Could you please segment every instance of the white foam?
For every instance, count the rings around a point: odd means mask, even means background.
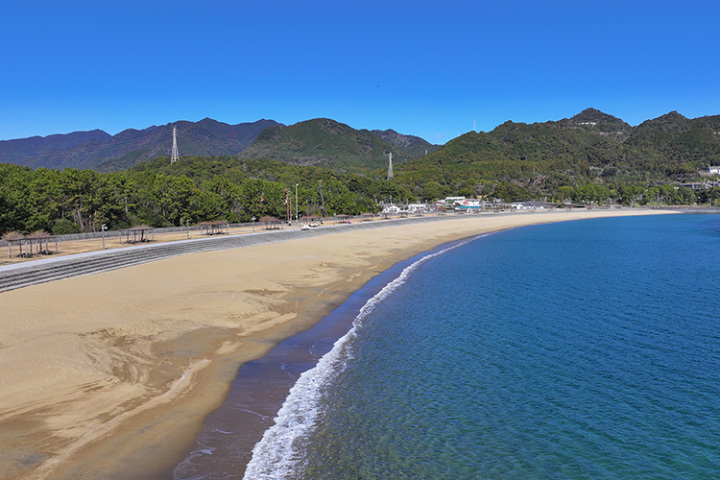
[[[304,440],[312,433],[320,411],[320,402],[323,392],[323,386],[331,385],[338,374],[345,368],[348,360],[352,359],[352,339],[356,337],[364,319],[381,302],[399,288],[418,267],[428,260],[467,243],[474,238],[425,256],[404,269],[397,278],[390,282],[379,292],[367,301],[360,311],[348,333],[336,341],[330,352],[323,356],[315,367],[303,373],[289,392],[288,396],[275,418],[274,423],[264,434],[262,439],[255,445],[251,459],[246,468],[243,480],[268,480],[289,479],[299,475],[303,468],[303,457],[301,449]]]

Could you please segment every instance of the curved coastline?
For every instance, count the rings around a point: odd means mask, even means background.
[[[247,467],[249,478],[277,478],[279,472],[290,468],[295,438],[299,430],[311,428],[312,418],[305,409],[311,409],[320,384],[328,384],[328,378],[336,374],[347,351],[342,347],[352,337],[363,317],[400,285],[425,261],[487,234],[446,243],[397,263],[374,277],[351,294],[347,300],[307,330],[281,342],[264,357],[241,366],[226,401],[206,418],[202,431],[198,435],[195,448],[173,471],[174,480],[194,479],[206,475],[221,478],[228,475],[241,476]]]
[[[426,261],[488,234],[484,234],[441,245],[430,251],[419,254],[394,266],[371,281],[372,287],[363,286],[360,291],[365,302],[354,314],[351,324],[341,336],[334,341],[331,349],[319,357],[316,363],[302,373],[292,384],[288,394],[275,416],[274,423],[264,431],[262,437],[254,446],[248,465],[236,465],[238,474],[245,469],[243,478],[256,479],[282,478],[283,472],[292,472],[298,469],[301,458],[296,450],[296,440],[309,434],[313,429],[319,411],[318,405],[323,389],[331,387],[337,374],[341,372],[349,359],[353,358],[352,340],[356,337],[366,315],[373,311],[376,305],[395,292]],[[385,277],[382,281],[375,282],[379,277]]]
[[[0,294],[0,302],[8,317],[0,330],[0,359],[5,367],[0,374],[0,452],[0,465],[10,478],[167,478],[167,472],[184,457],[206,415],[220,406],[240,365],[263,355],[283,339],[309,328],[375,275],[402,260],[452,240],[523,225],[609,216],[672,213],[652,210],[601,211],[485,216],[370,230],[355,230],[321,237],[177,257],[100,274],[46,283]],[[86,448],[83,439],[103,428],[96,442]],[[203,362],[190,378],[182,377],[196,362]],[[180,378],[187,378],[182,389],[172,388]],[[37,297],[49,300],[38,304]]]

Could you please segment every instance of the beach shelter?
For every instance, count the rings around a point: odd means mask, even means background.
[[[41,254],[48,255],[52,253],[49,246],[49,242],[53,237],[45,231],[39,230],[32,233],[26,237],[30,243],[30,249],[29,254],[32,255],[33,253],[33,245],[36,254]],[[57,238],[55,238],[56,250],[58,250],[57,245]]]
[[[126,243],[148,242],[151,241],[150,236],[152,234],[154,240],[154,235],[153,228],[147,225],[142,225],[119,231],[122,244],[124,237],[127,237]]]
[[[277,218],[269,216],[262,216],[259,221],[263,226],[263,228],[267,230],[280,229],[282,228],[282,222]]]
[[[12,231],[4,234],[2,238],[8,245],[9,257],[7,258],[12,258],[12,246],[13,242],[17,243],[19,250],[19,256],[27,256],[27,253],[23,253],[23,243],[26,242],[25,237],[22,233],[16,231]]]
[[[209,235],[213,235],[227,233],[229,230],[229,223],[226,221],[219,220],[213,221],[202,222],[197,225],[201,227],[203,234]],[[224,227],[225,231],[222,231]]]

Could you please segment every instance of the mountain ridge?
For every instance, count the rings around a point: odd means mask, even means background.
[[[462,191],[469,195],[483,195],[487,185],[504,182],[532,191],[553,191],[562,186],[590,184],[602,185],[635,184],[654,185],[671,182],[683,183],[701,181],[710,166],[720,165],[720,115],[689,119],[674,111],[631,128],[621,120],[594,109],[587,109],[575,116],[557,121],[528,124],[508,121],[488,132],[469,132],[446,143],[442,148],[426,157],[415,159],[395,170],[396,181],[421,185],[431,179],[437,179],[440,186],[463,186]]]
[[[296,123],[290,126],[278,126],[264,130],[248,148],[239,154],[239,158],[265,158],[305,166],[317,166],[336,169],[348,172],[362,172],[386,167],[389,152],[393,154],[393,161],[399,164],[421,155],[424,150],[433,150],[437,147],[418,137],[399,134],[393,131],[378,132],[361,129],[357,130],[347,125],[328,118],[319,118]]]
[[[33,168],[43,167],[60,169],[67,168],[92,169],[100,172],[127,169],[138,163],[169,154],[172,144],[172,127],[178,127],[178,146],[182,155],[234,155],[245,149],[264,128],[280,125],[276,121],[263,119],[254,122],[231,125],[206,118],[198,122],[178,121],[158,126],[154,125],[141,130],[130,128],[113,135],[101,130],[64,134],[0,141],[0,162],[12,163]]]
[[[324,118],[313,119],[287,126],[272,120],[262,119],[255,122],[230,125],[207,117],[197,122],[178,121],[159,126],[151,126],[141,130],[130,128],[113,135],[100,130],[0,141],[0,162],[11,163],[30,167],[91,169],[100,172],[124,170],[158,157],[169,156],[172,143],[172,127],[177,127],[178,148],[181,156],[233,156],[267,158],[300,165],[316,165],[348,171],[366,171],[385,166],[387,153],[393,152],[395,162],[399,163],[439,148],[421,138],[397,133],[393,130],[379,131],[358,130],[334,120]]]
[[[101,172],[123,170],[152,159],[169,156],[172,142],[172,126],[178,127],[178,144],[181,156],[235,156],[239,158],[275,160],[303,166],[318,166],[342,171],[380,176],[387,165],[388,154],[392,153],[397,176],[428,168],[443,183],[462,169],[471,168],[463,176],[462,181],[525,178],[532,172],[538,172],[554,185],[577,181],[579,168],[586,172],[579,178],[593,180],[599,171],[598,181],[608,182],[616,178],[637,177],[643,170],[647,171],[646,179],[666,177],[681,179],[711,165],[720,165],[720,116],[708,116],[691,119],[673,111],[633,127],[621,119],[593,108],[588,108],[575,115],[561,120],[530,124],[508,121],[487,132],[468,132],[440,146],[431,144],[420,137],[400,134],[394,130],[358,130],[340,122],[326,118],[311,119],[288,126],[266,119],[231,126],[206,117],[198,122],[180,121],[141,130],[128,129],[112,136],[100,130],[0,141],[0,161],[33,167],[92,169]]]

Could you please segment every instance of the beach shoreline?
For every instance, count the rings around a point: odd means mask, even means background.
[[[0,479],[50,479],[165,479],[190,448],[205,416],[221,405],[241,364],[262,356],[279,342],[311,327],[369,280],[400,261],[447,242],[484,233],[533,224],[604,217],[674,213],[669,211],[627,209],[469,216],[441,222],[396,225],[370,230],[350,231],[286,242],[187,255],[102,273],[36,285],[0,294],[4,317],[0,332],[0,467]]]

